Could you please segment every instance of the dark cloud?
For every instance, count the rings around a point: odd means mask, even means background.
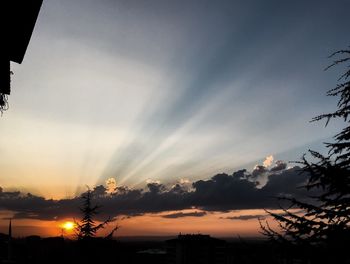
[[[224,210],[251,208],[262,206],[257,198],[260,196],[259,191],[256,187],[256,184],[244,178],[238,177],[237,175],[233,176],[222,173],[214,176],[209,180],[201,180],[193,183],[194,192],[191,193],[190,197],[192,205],[196,206],[205,210],[219,210],[226,211]]]
[[[251,181],[252,175],[245,170],[241,170],[229,175],[224,173],[218,174],[207,180],[200,180],[192,183],[192,189],[188,190],[182,184],[176,184],[169,188],[161,183],[148,183],[145,190],[141,189],[130,189],[124,186],[117,187],[115,193],[107,194],[105,186],[99,185],[92,189],[95,203],[101,205],[99,217],[104,218],[108,216],[114,217],[120,215],[128,216],[149,213],[157,213],[167,211],[176,211],[193,208],[208,211],[222,211],[252,209],[275,209],[279,207],[275,198],[282,195],[300,198],[306,197],[307,193],[301,186],[306,182],[307,175],[301,172],[300,168],[296,167],[290,169],[278,171],[269,175],[267,184],[260,189],[255,182]],[[0,191],[0,209],[9,210],[15,212],[15,218],[26,218],[50,220],[59,219],[65,217],[79,217],[79,208],[82,204],[81,198],[77,197],[69,199],[51,200],[30,194],[23,194],[19,192],[8,192]],[[190,216],[199,216],[204,213],[177,213],[173,215],[163,216],[170,218]]]
[[[287,167],[287,163],[281,160],[277,160],[279,161],[276,161],[274,167],[271,168],[270,171],[273,172],[281,171],[286,169]]]
[[[269,171],[268,170],[265,166],[261,165],[256,165],[253,171],[252,172],[252,176],[256,178],[265,173]]]
[[[182,212],[174,213],[161,216],[164,218],[174,218],[191,217],[201,217],[207,215],[207,213],[202,211],[203,212],[194,211],[196,212],[192,212],[184,213]]]
[[[96,197],[104,196],[106,193],[107,189],[102,185],[99,185],[93,188],[95,189],[92,190],[92,194]]]
[[[178,184],[173,185],[170,191],[174,193],[183,194],[188,191],[188,188],[182,184],[176,183]]]
[[[149,183],[147,184],[147,188],[148,188],[150,193],[154,194],[158,194],[166,190],[165,186],[161,184],[157,183]]]
[[[267,216],[266,214],[262,215],[264,214],[259,214],[257,215],[247,215],[233,216],[222,218],[221,219],[238,220],[247,220],[256,219],[260,219],[262,220],[266,218]]]
[[[295,168],[285,170],[280,172],[269,175],[267,184],[262,188],[262,192],[272,194],[275,196],[285,195],[288,196],[301,197],[312,194],[309,191],[308,195],[303,187],[306,183],[307,178],[307,174],[298,167],[293,167]]]

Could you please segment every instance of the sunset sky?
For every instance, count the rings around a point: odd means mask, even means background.
[[[163,235],[200,232],[223,236],[258,235],[258,217],[265,218],[263,208],[278,209],[268,197],[282,193],[302,196],[303,192],[292,189],[305,181],[289,161],[298,160],[309,148],[323,151],[322,142],[329,140],[344,124],[332,121],[326,129],[323,122],[308,123],[313,116],[336,109],[336,100],[325,96],[326,91],[334,87],[340,71],[323,69],[330,63],[329,54],[350,44],[348,32],[350,0],[329,1],[229,0],[210,1],[204,0],[44,0],[25,58],[21,66],[12,62],[12,92],[9,98],[10,108],[0,119],[0,232],[4,232],[8,217],[14,217],[17,235],[40,234],[45,236],[59,234],[62,222],[78,216],[79,196],[89,185],[105,209],[101,216],[119,216],[121,235]]]

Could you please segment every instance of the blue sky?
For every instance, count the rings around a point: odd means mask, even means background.
[[[10,110],[3,114],[0,124],[1,186],[10,189],[18,188],[28,190],[46,197],[59,197],[72,196],[86,184],[93,185],[113,177],[119,185],[140,186],[150,179],[168,182],[186,178],[190,180],[208,178],[218,172],[229,172],[242,167],[250,169],[271,154],[277,159],[296,160],[310,147],[319,148],[320,144],[338,131],[344,124],[332,122],[329,127],[307,121],[317,114],[330,111],[335,108],[335,100],[325,96],[326,91],[335,85],[340,72],[336,70],[322,71],[330,62],[327,55],[350,44],[348,33],[350,1],[191,1],[51,0],[45,0],[22,65],[11,64],[13,71]]]

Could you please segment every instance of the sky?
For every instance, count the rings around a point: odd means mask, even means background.
[[[326,129],[323,122],[309,123],[313,116],[336,109],[336,99],[325,96],[326,91],[334,87],[341,72],[334,70],[323,71],[331,61],[327,56],[334,51],[348,46],[350,41],[347,31],[350,20],[347,11],[350,7],[349,0],[325,1],[264,1],[148,0],[44,0],[25,58],[21,66],[12,62],[12,92],[9,98],[10,108],[0,119],[0,185],[2,189],[0,196],[9,203],[3,208],[5,215],[9,212],[26,226],[39,220],[39,226],[73,217],[73,207],[57,214],[51,213],[43,214],[52,199],[60,204],[64,200],[76,206],[76,197],[88,187],[108,186],[107,181],[115,187],[128,188],[125,193],[107,194],[112,208],[133,191],[145,190],[133,203],[135,216],[126,208],[110,212],[123,215],[124,221],[145,221],[151,216],[163,221],[170,221],[176,218],[163,218],[164,212],[195,210],[205,214],[187,215],[176,219],[212,219],[229,221],[222,214],[228,210],[259,210],[266,206],[275,209],[269,202],[261,204],[257,203],[276,175],[288,175],[297,170],[288,161],[298,160],[310,148],[323,151],[322,142],[329,140],[344,124],[332,121]],[[213,205],[206,204],[195,195],[203,190],[197,182],[216,183],[215,175],[224,173],[230,181],[235,181],[234,173],[246,168],[246,175],[240,178],[249,187],[245,195],[229,197],[227,207],[221,198]],[[148,209],[143,199],[149,195],[162,195],[172,193],[177,183],[181,185],[183,204]],[[250,186],[250,176],[260,181],[260,186]],[[207,224],[206,232],[219,233],[211,224]],[[16,205],[10,201],[20,198],[25,205]],[[235,225],[244,224],[246,220],[235,219]],[[32,208],[30,215],[22,214],[28,207]],[[135,231],[122,231],[126,234],[142,234]],[[254,198],[252,203],[247,203],[250,194]],[[38,198],[41,206],[33,206]],[[152,186],[158,188],[156,193],[152,193]]]

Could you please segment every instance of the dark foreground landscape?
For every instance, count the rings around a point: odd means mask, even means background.
[[[266,240],[258,239],[221,239],[213,238],[208,235],[182,235],[172,238],[138,238],[114,240],[95,238],[88,241],[81,241],[66,239],[62,237],[56,237],[42,238],[38,236],[30,236],[9,241],[7,235],[1,234],[1,263],[131,263],[170,263],[178,264],[193,263],[215,263],[219,264],[244,263],[350,263],[349,255],[346,250],[349,246],[344,244],[344,248],[304,247],[295,248],[289,245],[272,244]]]

